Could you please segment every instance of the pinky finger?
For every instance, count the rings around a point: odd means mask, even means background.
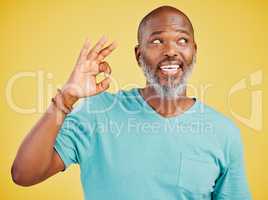
[[[88,38],[87,38],[80,52],[78,59],[77,64],[81,64],[83,62],[87,59],[87,55],[90,50],[90,43]]]

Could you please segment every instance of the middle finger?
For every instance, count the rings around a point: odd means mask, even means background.
[[[103,36],[96,44],[89,52],[88,57],[89,61],[91,59],[96,59],[99,53],[107,41],[107,38]]]

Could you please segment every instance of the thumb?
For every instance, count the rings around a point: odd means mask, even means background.
[[[100,82],[96,85],[96,94],[98,94],[108,89],[110,85],[111,81],[111,77],[109,76],[107,77]]]

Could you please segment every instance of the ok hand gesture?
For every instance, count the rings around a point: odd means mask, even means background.
[[[63,89],[64,96],[68,98],[69,100],[73,100],[74,102],[80,98],[85,97],[92,96],[100,93],[104,91],[109,88],[109,85],[111,81],[110,75],[111,73],[111,69],[108,63],[103,60],[116,48],[116,44],[114,42],[105,47],[104,47],[108,40],[103,36],[96,44],[92,49],[88,39],[85,43],[80,53],[79,57],[73,70],[68,80],[64,86]],[[96,81],[96,76],[103,71],[107,75],[105,79],[98,83]]]

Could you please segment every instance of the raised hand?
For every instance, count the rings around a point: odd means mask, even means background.
[[[96,44],[94,47],[90,48],[90,44],[87,39],[80,53],[79,57],[73,70],[68,80],[63,88],[63,93],[66,100],[68,104],[71,104],[80,98],[95,95],[104,91],[109,88],[109,85],[111,81],[110,75],[111,73],[111,69],[108,63],[103,60],[116,48],[116,44],[114,42],[105,47],[107,40],[105,37],[102,37]],[[96,81],[96,76],[103,71],[107,75],[105,79],[98,83]]]

